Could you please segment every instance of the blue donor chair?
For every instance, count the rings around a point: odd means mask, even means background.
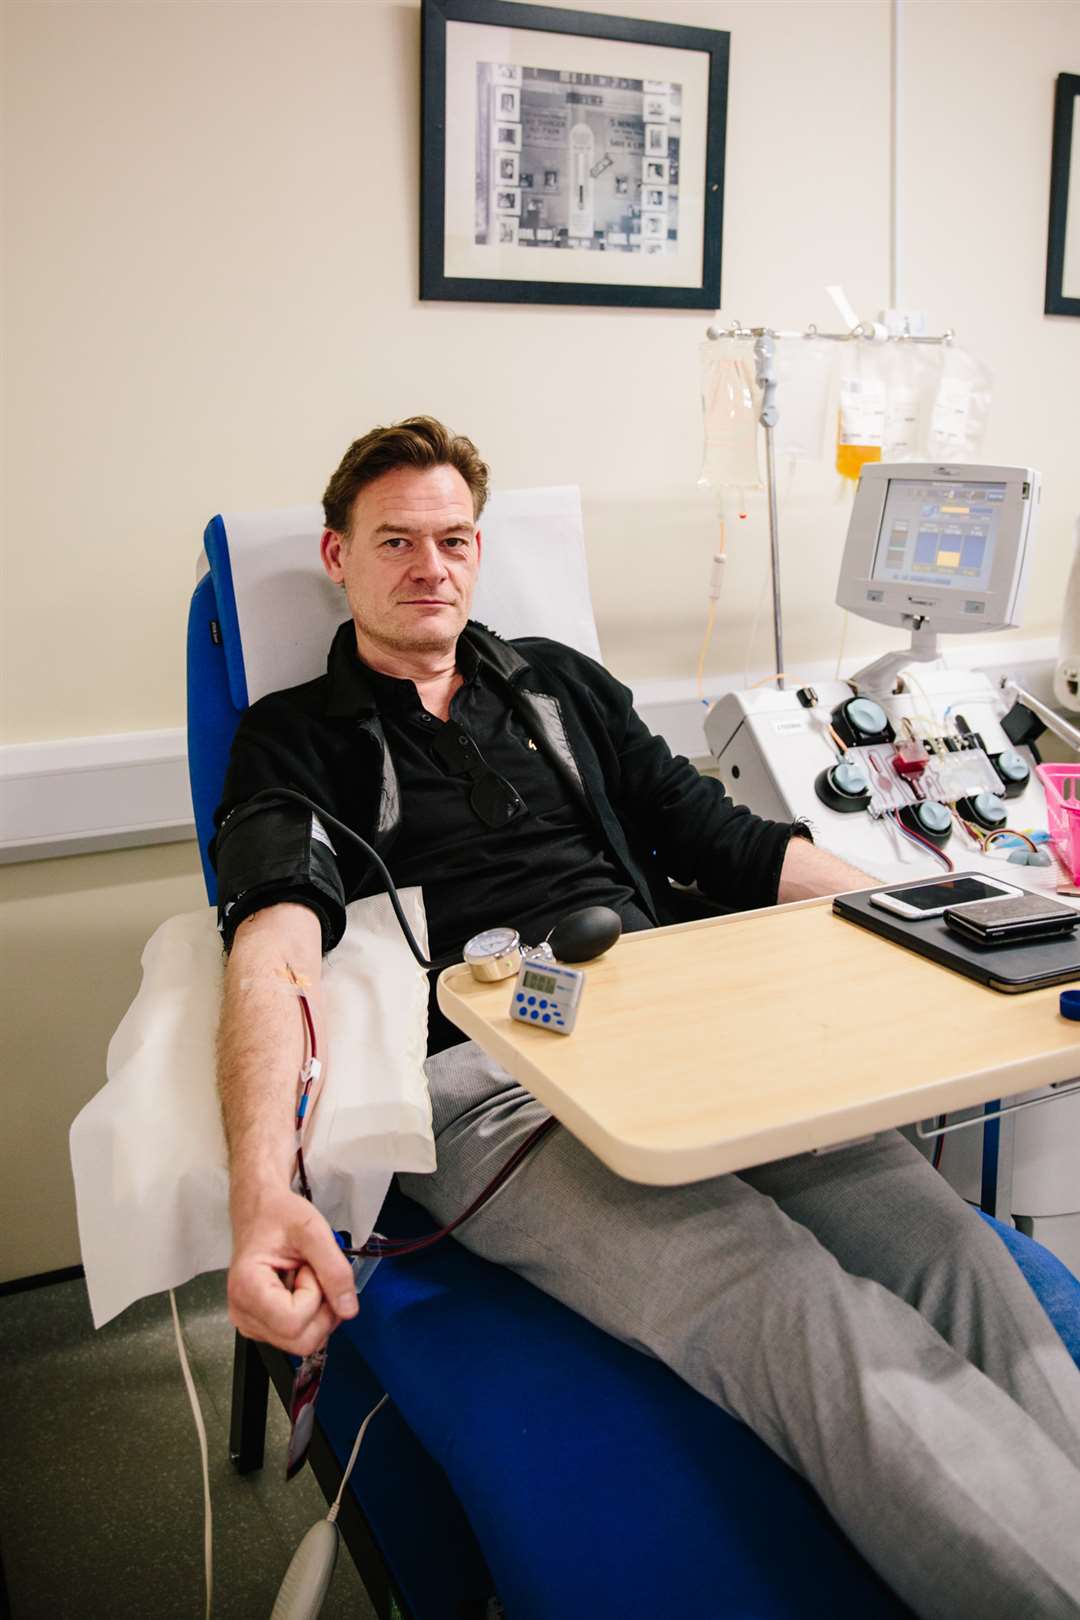
[[[448,1241],[428,1252],[381,1264],[364,1292],[359,1316],[335,1334],[310,1456],[328,1500],[335,1492],[360,1419],[386,1391],[392,1399],[369,1429],[339,1522],[377,1611],[386,1620],[483,1620],[503,1606],[509,1620],[654,1620],[679,1616],[737,1620],[896,1620],[909,1613],[848,1543],[809,1488],[750,1431],[682,1383],[662,1365],[616,1342],[528,1284]],[[297,510],[213,519],[205,533],[206,566],[192,599],[188,637],[189,749],[195,815],[210,901],[216,890],[206,852],[233,733],[242,709],[261,692],[318,674],[343,604],[318,567],[319,510]],[[507,635],[546,632],[596,653],[575,491],[556,490],[496,496],[485,515],[484,591],[475,614]],[[237,1337],[231,1453],[241,1471],[261,1465],[268,1377],[286,1397],[293,1369],[286,1355]],[[1010,1229],[998,1228],[1080,1364],[1080,1286],[1052,1255]],[[431,1230],[426,1214],[395,1190],[381,1219],[382,1230],[403,1234]]]

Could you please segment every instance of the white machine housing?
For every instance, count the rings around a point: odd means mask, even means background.
[[[705,721],[705,736],[729,796],[769,819],[807,821],[818,844],[883,881],[900,881],[943,871],[935,857],[904,838],[886,818],[873,818],[868,812],[842,813],[820,801],[814,787],[818,775],[837,763],[837,752],[828,731],[832,710],[853,695],[848,682],[828,682],[815,687],[816,705],[805,707],[794,690],[760,689],[727,693],[714,704]],[[922,735],[933,725],[941,735],[949,729],[945,714],[960,715],[982,738],[988,755],[1014,748],[1000,724],[1007,705],[987,675],[976,671],[921,667],[901,679],[904,691],[877,699],[898,735],[906,717]],[[1009,865],[1007,849],[986,855],[957,828],[946,848],[959,869],[982,870],[1053,895],[1060,869]],[[1009,824],[1022,830],[1046,828],[1045,800],[1030,750],[1015,749],[1033,769],[1022,795],[1008,801]]]
[[[937,632],[964,633],[998,630],[1019,625],[1031,551],[1032,517],[1040,498],[1040,478],[1035,468],[967,464],[871,463],[862,468],[851,516],[836,597],[838,605],[872,621]]]
[[[852,693],[846,681],[817,686],[818,704],[806,709],[793,691],[755,690],[726,694],[706,718],[705,733],[728,794],[761,815],[785,821],[803,819],[810,825],[816,843],[885,882],[941,875],[944,869],[931,853],[906,840],[885,817],[873,819],[868,812],[840,813],[820,801],[813,786],[820,772],[836,762],[837,754],[826,729],[831,711]],[[1018,1224],[1054,1251],[1080,1275],[1080,1095],[1024,1110],[1016,1115],[1011,1203]],[[979,672],[921,666],[900,693],[879,699],[897,733],[906,715],[924,732],[927,720],[936,720],[942,733],[948,729],[947,715],[959,713],[982,738],[989,755],[1012,746],[999,724],[1007,703],[988,677]],[[1011,865],[1006,848],[985,855],[957,826],[946,847],[958,870],[983,871],[1031,890],[1054,896],[1061,868]],[[946,1177],[968,1201],[979,1201],[982,1130],[976,1127],[946,1135],[941,1167]],[[1043,788],[1033,773],[1022,794],[1008,801],[1009,825],[1022,830],[1046,828]],[[898,1015],[917,1023],[917,1009],[882,1007],[883,1028]],[[1033,765],[1030,749],[1015,749]]]
[[[894,744],[881,740],[848,753],[877,778],[877,788],[856,802],[821,791],[844,746],[833,724],[857,691],[880,704],[896,741],[917,738],[928,754],[926,778],[941,765],[949,780],[970,771],[971,784],[940,795],[947,805],[978,789],[980,778],[992,793],[1007,794],[1008,827],[1025,832],[1046,829],[1045,795],[1033,769],[1021,793],[995,780],[995,758],[1007,751],[1035,766],[1030,750],[1015,748],[1000,724],[1011,703],[984,673],[944,669],[937,652],[938,632],[995,631],[1019,624],[1040,488],[1039,474],[1029,467],[874,463],[861,469],[836,598],[839,605],[865,618],[910,629],[911,647],[884,655],[849,682],[822,683],[815,689],[730,692],[715,704],[705,722],[705,736],[729,795],[766,818],[808,822],[816,842],[872,876],[888,882],[940,874],[943,868],[932,850],[906,838],[888,806],[916,796],[914,789],[886,781]],[[1019,1223],[1080,1271],[1080,1101],[1079,1095],[1016,1114],[1012,1202]],[[1009,846],[987,850],[956,819],[946,847],[958,870],[982,870],[1050,895],[1055,892],[1060,869],[1009,863]],[[978,1201],[982,1132],[976,1128],[946,1136],[941,1168],[966,1199]],[[885,1023],[899,1009],[881,1009]],[[899,1010],[917,1023],[917,1009]]]

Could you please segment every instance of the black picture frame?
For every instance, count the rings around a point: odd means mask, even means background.
[[[1071,154],[1076,101],[1080,94],[1080,74],[1061,73],[1056,80],[1051,176],[1046,283],[1044,312],[1048,314],[1080,316],[1080,296],[1071,297],[1064,294],[1065,247],[1069,205]],[[1080,207],[1080,174],[1075,179],[1078,191],[1075,206]]]
[[[523,4],[513,0],[422,0],[420,299],[493,302],[715,310],[720,304],[726,118],[730,33],[708,29]],[[659,258],[655,283],[609,280],[582,282],[545,275],[529,280],[447,273],[445,227],[447,191],[447,24],[473,23],[516,31],[567,35],[573,37],[707,54],[708,84],[705,109],[703,206],[700,212],[701,270],[697,285],[664,285]],[[557,273],[563,251],[542,252],[531,247]]]

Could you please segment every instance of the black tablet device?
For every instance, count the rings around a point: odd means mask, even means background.
[[[1059,937],[986,945],[950,931],[942,914],[908,921],[871,903],[871,896],[883,891],[880,884],[871,889],[835,896],[833,911],[842,918],[1001,992],[1016,993],[1080,980],[1080,939],[1073,930]],[[956,874],[977,877],[981,874]]]

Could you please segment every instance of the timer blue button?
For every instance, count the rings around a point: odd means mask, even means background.
[[[542,1021],[546,1024],[551,1021],[551,1015],[545,1012],[542,1016]]]
[[[540,1016],[538,1012],[534,1010],[529,1015],[530,1019],[537,1020]]]
[[[525,999],[524,994],[519,991],[516,996],[517,1003],[523,1003]]]
[[[539,1007],[544,1010],[548,1005],[547,999],[541,999],[539,1002]]]
[[[530,1007],[535,1006],[536,1002],[536,998],[533,996],[528,996],[528,1004]]]

